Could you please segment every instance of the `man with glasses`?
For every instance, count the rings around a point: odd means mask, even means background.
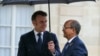
[[[62,54],[61,56],[88,56],[88,53],[86,48],[83,42],[82,41],[81,39],[80,41],[79,35],[78,37],[81,27],[81,26],[78,21],[74,20],[69,20],[65,22],[63,30],[64,36],[67,40],[68,40],[63,49]]]

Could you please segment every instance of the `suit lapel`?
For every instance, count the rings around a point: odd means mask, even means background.
[[[34,31],[31,31],[30,34],[30,39],[31,43],[36,44],[36,41]]]
[[[73,44],[79,39],[77,35],[72,41],[71,43],[73,43]]]
[[[67,46],[66,44],[62,52],[62,56],[69,56],[72,48],[71,48],[73,44],[74,43],[69,43]]]
[[[46,31],[45,30],[43,37],[43,44],[46,44],[49,38],[49,33]]]
[[[66,56],[65,55],[69,56],[74,44],[75,44],[75,42],[79,39],[77,35],[72,41],[70,44],[69,42],[69,46],[65,46],[62,53],[62,56]]]
[[[36,45],[37,45],[35,37],[33,30],[31,32],[30,31],[26,37],[28,38],[26,40],[28,41],[26,42],[27,44],[28,51],[31,52],[35,50],[36,50],[36,52],[38,51],[35,49],[37,49]]]
[[[43,38],[43,43],[45,43],[46,37],[46,33],[44,31]]]
[[[69,45],[67,49],[67,50],[69,53],[71,49],[72,50],[74,44],[76,43],[77,39],[79,39],[78,36],[76,36]]]
[[[67,45],[67,42],[64,48],[67,50],[71,48],[74,43],[74,40],[75,42],[78,37],[75,37],[72,41],[72,42]]]
[[[77,42],[78,36],[76,36],[69,45],[69,48],[73,46],[73,43],[74,45],[76,40]]]
[[[36,46],[37,44],[35,37],[35,36],[33,29],[30,33],[29,38],[30,36],[30,40],[29,41],[31,44]],[[47,37],[48,35],[46,34],[49,34],[45,31],[43,35],[43,43],[44,45],[47,41]]]
[[[46,48],[47,48],[48,44],[48,43],[51,39],[50,34],[49,32],[45,31],[43,37],[43,45],[42,46]]]

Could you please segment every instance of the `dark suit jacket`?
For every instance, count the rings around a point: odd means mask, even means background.
[[[58,43],[58,41],[55,34],[47,32],[47,31],[44,32],[43,39],[43,43],[41,53],[37,50],[37,45],[38,45],[35,38],[34,31],[33,30],[21,36],[19,44],[18,52],[17,56],[52,56],[52,55],[48,49],[47,45],[48,41],[53,40],[55,44],[56,54],[59,55],[60,55],[60,51]]]
[[[67,49],[63,50],[64,52],[61,54],[65,54],[61,56],[88,56],[88,53],[86,48],[84,44],[78,37],[79,36],[75,37],[69,45]],[[66,49],[66,46],[65,47]]]

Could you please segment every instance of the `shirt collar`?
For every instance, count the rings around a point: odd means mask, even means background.
[[[36,42],[38,42],[38,36],[36,35],[40,32],[38,32],[34,29],[33,31],[35,35]],[[41,32],[41,38],[43,42],[43,36],[44,32]]]
[[[68,43],[71,43],[72,41],[76,36],[73,36],[69,41],[68,39]]]
[[[34,28],[34,32],[36,36],[39,32],[37,32]],[[45,34],[43,33],[45,32],[41,32],[41,35]]]

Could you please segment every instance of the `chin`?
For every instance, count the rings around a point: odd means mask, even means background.
[[[46,30],[41,30],[41,32],[44,32]]]
[[[66,34],[65,36],[64,34],[64,38],[67,38]]]

